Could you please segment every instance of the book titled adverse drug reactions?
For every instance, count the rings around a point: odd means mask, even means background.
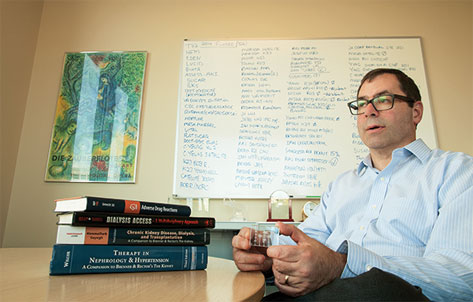
[[[111,212],[122,213],[145,214],[161,215],[180,216],[190,216],[191,212],[190,207],[186,205],[168,204],[152,202],[141,201],[120,199],[88,196],[81,197],[75,197],[55,200],[56,203],[55,212],[71,212],[75,211],[94,212]]]
[[[208,254],[206,246],[121,246],[99,245],[54,245],[50,267],[50,275],[102,273],[139,272],[162,271],[189,270],[201,270],[207,268]]]

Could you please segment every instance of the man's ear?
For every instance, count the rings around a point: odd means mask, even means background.
[[[417,126],[419,124],[422,118],[423,114],[423,103],[420,101],[416,101],[413,105],[412,115],[414,123]]]

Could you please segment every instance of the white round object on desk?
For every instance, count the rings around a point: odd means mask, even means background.
[[[305,220],[311,213],[317,209],[318,206],[319,205],[311,201],[309,201],[304,204],[302,214],[303,220]]]

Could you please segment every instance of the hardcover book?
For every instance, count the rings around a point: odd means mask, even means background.
[[[210,243],[210,231],[204,228],[182,229],[167,229],[145,228],[124,227],[120,228],[114,227],[89,227],[81,226],[59,225],[58,228],[56,244],[74,244],[97,245],[188,245],[206,245]]]
[[[101,273],[138,272],[163,271],[186,270],[201,270],[207,267],[208,254],[206,246],[120,246],[98,245],[54,245],[50,265],[50,275]]]
[[[144,215],[120,213],[88,212],[73,212],[71,213],[65,213],[57,214],[58,218],[58,224],[63,225],[61,224],[80,226],[85,226],[126,227],[143,227],[166,228],[215,228],[215,218],[207,217],[195,217],[173,216]]]
[[[191,216],[191,211],[190,207],[186,205],[168,204],[151,202],[120,199],[88,196],[84,196],[82,197],[76,197],[72,198],[55,200],[56,203],[55,212],[70,212],[74,211],[95,212],[109,212],[122,213],[145,214],[153,214],[177,216]]]

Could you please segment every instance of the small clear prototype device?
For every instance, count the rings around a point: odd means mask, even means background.
[[[274,245],[279,245],[279,229],[272,224],[271,225],[261,224],[256,224],[251,230],[251,238],[250,240],[251,246],[260,247],[268,247]]]

